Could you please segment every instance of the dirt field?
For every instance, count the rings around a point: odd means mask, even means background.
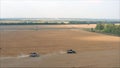
[[[35,68],[118,68],[120,67],[120,63],[119,59],[120,61],[119,51],[117,50],[105,50],[103,51],[94,51],[82,52],[75,54],[58,53],[43,55],[39,57],[34,58],[26,57],[13,57],[15,58],[11,57],[13,58],[0,59],[1,63],[1,68],[3,67],[4,68],[32,68],[30,67]]]
[[[114,36],[112,36],[96,33],[84,31],[80,29],[72,29],[75,28],[93,28],[95,27],[95,23],[94,25],[62,25],[54,26],[56,25],[48,26],[37,26],[37,28],[38,30],[7,30],[0,31],[0,56],[3,57],[18,56],[24,54],[26,55],[30,53],[31,52],[36,52],[42,55],[44,55],[54,53],[58,53],[62,51],[64,51],[64,52],[69,49],[74,49],[79,54],[73,57],[73,54],[72,56],[73,58],[68,58],[77,63],[75,66],[79,66],[81,65],[86,66],[90,64],[89,62],[90,62],[96,58],[95,63],[97,65],[97,59],[98,61],[98,65],[99,67],[100,65],[99,63],[101,63],[104,61],[99,62],[100,55],[102,60],[102,58],[107,59],[108,58],[108,63],[106,59],[106,63],[105,66],[110,66],[108,65],[114,64],[111,66],[119,67],[119,58],[114,58],[119,56],[119,53],[116,53],[119,51],[120,47],[120,37]],[[55,61],[60,61],[60,56],[59,59],[55,59],[54,61],[53,56],[51,59],[50,57],[50,61],[53,60],[53,64],[51,65],[59,66]],[[63,29],[56,29],[46,30],[48,29],[43,30],[39,30],[40,28],[65,28]],[[34,28],[31,26],[24,26],[20,27],[20,26],[18,27],[13,27],[16,28]],[[81,58],[79,57],[82,56],[81,53],[85,56],[80,59],[85,63],[86,63],[86,65],[84,64],[81,62],[76,60]],[[46,63],[49,67],[50,65],[50,64],[47,59],[42,63],[41,61],[41,66],[43,63],[48,62],[48,64]],[[71,65],[72,63],[69,59],[69,62],[67,58],[66,63],[67,64],[71,63],[69,64]],[[93,55],[97,55],[92,59],[91,60],[89,56],[91,56],[92,57]],[[85,59],[84,57],[86,57],[87,59],[87,55],[89,61],[82,60],[83,59]],[[11,27],[2,27],[7,29],[13,28]],[[5,62],[3,62],[3,67],[4,65]],[[47,65],[44,64],[43,66],[43,67]],[[114,59],[112,60],[110,62],[110,59]],[[65,66],[65,64],[61,65],[64,66]],[[110,58],[109,58],[107,57],[111,56]],[[11,63],[12,62],[7,62],[9,63]],[[105,56],[105,58],[102,57]],[[102,65],[104,65],[105,64],[101,64]],[[68,28],[70,29],[65,29]],[[106,53],[103,52],[105,51]],[[74,58],[76,58],[77,56],[77,59]],[[72,59],[75,59],[75,61],[74,60]],[[55,56],[54,58],[56,58]],[[8,59],[7,61],[9,61]],[[117,59],[118,61],[116,61]],[[92,64],[94,64],[93,62]],[[94,53],[95,52],[97,53]],[[114,63],[115,62],[117,63]],[[57,64],[54,64],[55,63]]]
[[[44,54],[45,53],[51,53],[51,52],[64,50],[72,48],[72,49],[76,49],[82,51],[87,48],[88,49],[87,45],[88,46],[91,46],[83,42],[91,42],[89,41],[85,41],[84,39],[86,38],[83,36],[89,36],[89,32],[86,33],[86,31],[82,31],[77,29],[72,29],[75,28],[79,28],[83,27],[88,28],[94,27],[96,25],[45,25],[47,26],[43,25],[41,26],[37,26],[37,28],[41,30],[26,30],[25,29],[36,29],[36,27],[36,26],[4,26],[0,28],[2,29],[6,29],[2,31],[0,31],[0,43],[1,43],[0,47],[1,52],[1,56],[13,56],[23,54],[27,54],[31,52],[36,52]],[[82,48],[77,48],[80,47],[81,47],[82,45]],[[52,30],[48,30],[50,29],[52,28]],[[93,49],[95,48],[90,47]],[[44,29],[42,30],[40,29]],[[81,40],[82,38],[83,40]],[[24,30],[23,29],[24,27]],[[57,29],[58,28],[60,29]],[[68,28],[70,29],[67,29]],[[10,29],[12,30],[9,30]],[[85,34],[87,35],[84,35]]]

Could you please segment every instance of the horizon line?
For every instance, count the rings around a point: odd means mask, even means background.
[[[0,18],[1,19],[14,19],[12,18],[16,19],[35,19],[44,18],[48,19],[46,18],[51,19],[119,19],[120,21],[120,18],[79,18],[75,17],[77,18],[64,17],[33,17],[27,18],[29,17],[25,18],[27,17],[13,17],[9,18],[11,17],[6,18],[8,17],[3,17],[5,18]]]

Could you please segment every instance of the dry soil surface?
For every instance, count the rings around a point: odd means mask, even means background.
[[[96,26],[94,25],[56,25],[47,26],[49,25],[45,26],[7,26],[0,27],[0,29],[5,29],[0,31],[0,57],[1,55],[0,60],[1,67],[44,67],[93,67],[91,68],[100,67],[120,67],[120,56],[119,52],[120,46],[120,37],[107,35],[92,32],[88,32],[80,29],[83,28],[92,28]],[[36,52],[40,54],[41,55],[40,57],[32,58],[28,57],[29,53],[31,53],[32,52]],[[78,53],[76,54],[66,54],[66,50],[69,50],[67,49],[72,49],[76,51]],[[55,29],[58,28],[60,29]]]

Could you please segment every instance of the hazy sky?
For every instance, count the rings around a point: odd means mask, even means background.
[[[120,0],[0,0],[1,1],[0,8],[1,9],[0,12],[0,17],[3,18],[12,18],[10,17],[15,18],[44,18],[42,17],[47,18],[45,17],[50,18],[105,18],[120,19],[120,10],[119,3],[120,5]]]

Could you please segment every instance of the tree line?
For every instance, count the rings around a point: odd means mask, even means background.
[[[44,22],[46,23],[0,23],[0,25],[56,25],[65,24],[63,23],[50,23]]]
[[[101,23],[97,24],[97,25],[95,29],[91,28],[91,31],[98,32],[102,32],[112,34],[119,35],[120,37],[120,25],[110,24],[104,24]]]

